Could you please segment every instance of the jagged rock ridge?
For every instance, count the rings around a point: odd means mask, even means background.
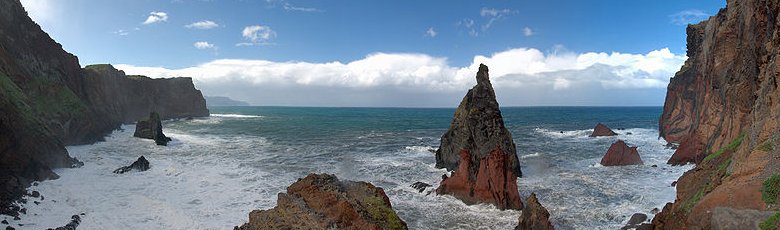
[[[442,136],[440,146],[436,152],[436,167],[454,170],[452,176],[444,179],[437,190],[438,194],[450,194],[468,203],[492,203],[503,209],[521,209],[522,205],[517,187],[516,178],[522,175],[511,134],[505,127],[488,73],[488,67],[481,64],[476,77],[477,85],[468,91],[454,114],[453,120],[448,131]]]

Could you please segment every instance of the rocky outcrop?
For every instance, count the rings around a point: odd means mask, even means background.
[[[141,172],[142,171],[146,171],[150,169],[150,163],[146,160],[144,156],[140,156],[137,160],[130,165],[128,166],[124,166],[113,171],[113,173],[119,174],[123,174],[134,170]]]
[[[602,159],[601,158],[600,164],[604,166],[612,166],[635,165],[639,165],[644,164],[638,152],[637,147],[630,147],[622,140],[618,140],[612,144]]]
[[[541,205],[538,200],[535,193],[533,193],[526,199],[525,206],[519,219],[518,225],[515,228],[515,230],[550,230],[555,229],[549,220],[550,215],[546,208]]]
[[[660,135],[668,141],[679,144],[669,164],[697,163],[695,168],[685,173],[678,181],[676,186],[677,196],[674,202],[667,205],[652,221],[656,229],[714,229],[715,209],[722,208],[763,211],[776,208],[775,200],[768,197],[776,197],[777,185],[763,184],[780,171],[780,160],[777,156],[780,125],[780,94],[777,77],[780,72],[780,0],[727,0],[727,7],[705,21],[688,27],[688,58],[680,70],[670,81],[663,112],[659,122]]]
[[[162,119],[180,117],[203,116],[208,115],[201,93],[194,88],[191,79],[181,78],[160,80],[126,76],[122,73],[110,77],[102,71],[95,71],[90,68],[82,69],[77,58],[64,50],[28,17],[19,0],[0,1],[0,88],[0,151],[0,212],[7,213],[15,209],[9,202],[19,198],[31,181],[56,178],[51,168],[68,167],[80,164],[67,154],[64,145],[90,143],[101,140],[103,136],[120,127],[122,123],[133,122],[153,111],[159,111]]]
[[[286,193],[279,193],[276,207],[266,210],[254,210],[249,213],[249,222],[235,229],[247,230],[262,229],[397,229],[407,229],[406,223],[400,219],[392,208],[390,202],[383,189],[364,182],[340,181],[336,176],[327,174],[311,174],[289,186]]]
[[[488,73],[488,67],[481,64],[476,77],[478,84],[468,91],[455,112],[453,120],[448,131],[442,136],[440,146],[436,152],[436,167],[454,170],[451,177],[444,178],[437,190],[437,194],[450,194],[468,203],[491,203],[502,209],[522,209],[516,179],[522,175],[511,134],[505,127]]]
[[[614,136],[618,134],[605,125],[601,123],[598,123],[594,128],[592,133],[588,136],[590,137],[609,136]]]
[[[133,136],[136,137],[148,139],[153,139],[157,145],[161,145],[165,146],[172,139],[165,136],[162,129],[162,125],[159,114],[155,112],[150,112],[149,117],[143,120],[139,120],[136,125],[136,128]]]

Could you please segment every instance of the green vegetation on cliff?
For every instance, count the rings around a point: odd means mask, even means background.
[[[367,197],[362,201],[369,207],[365,207],[367,211],[374,220],[386,221],[388,229],[405,229],[400,219],[392,208],[388,207],[387,205],[381,197]]]
[[[778,194],[780,191],[780,173],[776,173],[770,177],[765,181],[764,181],[761,189],[762,197],[765,203],[770,204],[775,204],[777,200]]]
[[[736,139],[732,140],[728,145],[722,148],[717,151],[706,156],[703,161],[708,161],[716,158],[722,154],[726,151],[730,151],[731,152],[736,151],[737,147],[739,147],[744,139],[745,135],[744,133],[739,135]]]
[[[780,212],[776,212],[766,220],[762,222],[761,222],[759,226],[761,230],[777,230],[780,225]]]

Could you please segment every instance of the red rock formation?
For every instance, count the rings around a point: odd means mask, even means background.
[[[437,194],[451,194],[469,204],[478,203],[492,203],[503,209],[522,209],[516,182],[516,178],[522,175],[511,134],[505,127],[488,73],[488,66],[480,65],[479,70],[476,76],[477,84],[465,96],[456,110],[449,130],[442,136],[440,146],[436,153],[436,167],[455,170],[451,178],[444,179],[437,190]]]
[[[468,204],[482,203],[486,202],[495,204],[499,209],[522,209],[523,205],[520,198],[517,186],[516,177],[508,167],[509,161],[506,154],[498,147],[488,155],[480,160],[479,168],[476,180],[469,177],[469,169],[476,166],[470,160],[472,157],[467,149],[460,152],[460,162],[458,168],[453,172],[452,176],[444,179],[436,191],[440,194],[450,194],[462,200]]]
[[[652,221],[656,229],[709,229],[720,224],[713,217],[716,207],[743,211],[737,212],[721,212],[717,218],[721,220],[735,218],[741,212],[747,210],[765,211],[775,206],[762,198],[762,184],[780,171],[780,159],[776,156],[780,137],[780,90],[777,79],[780,73],[780,0],[727,0],[727,6],[710,19],[688,27],[688,58],[669,84],[663,113],[659,121],[660,135],[668,141],[681,144],[668,163],[672,164],[697,163],[696,168],[685,173],[677,182],[677,199],[665,207]],[[777,187],[770,187],[770,191],[777,191]]]
[[[279,193],[276,207],[266,210],[254,210],[249,213],[249,222],[235,229],[245,230],[264,229],[352,229],[356,230],[371,229],[407,229],[406,223],[401,220],[393,210],[389,200],[383,189],[365,182],[340,181],[334,175],[322,174],[311,174],[289,186],[286,193]]]
[[[594,128],[593,132],[589,135],[589,137],[608,136],[614,136],[618,134],[616,133],[605,125],[601,123],[598,123]]]
[[[629,147],[623,140],[618,140],[610,146],[604,157],[601,160],[600,164],[606,166],[638,165],[644,164],[643,163],[639,154],[636,147]]]
[[[515,230],[553,230],[554,228],[549,219],[550,215],[546,208],[541,205],[538,200],[535,193],[532,193],[526,200],[526,206],[523,210],[518,223]]]

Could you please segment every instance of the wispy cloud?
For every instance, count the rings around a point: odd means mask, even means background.
[[[535,32],[529,27],[524,27],[523,30],[523,35],[527,37],[529,37],[535,35]]]
[[[197,41],[199,42],[195,42],[193,45],[195,48],[203,50],[206,49],[216,49],[216,47],[214,44],[204,41]]]
[[[253,26],[248,26],[243,29],[242,34],[243,38],[248,42],[238,43],[237,46],[267,45],[270,44],[270,40],[274,39],[277,35],[275,31],[273,31],[270,27],[261,25],[251,25]]]
[[[220,25],[215,22],[208,20],[202,20],[204,21],[200,21],[185,25],[186,28],[197,29],[201,29],[205,30],[208,29],[212,29],[217,27]]]
[[[480,12],[480,14],[482,17],[487,19],[487,23],[483,24],[482,26],[482,30],[484,31],[490,28],[493,24],[493,23],[502,19],[509,15],[511,15],[516,13],[518,12],[510,9],[499,9],[483,7]]]
[[[117,30],[113,32],[112,33],[116,35],[122,36],[126,36],[129,35],[129,32],[123,29],[118,29],[120,30]]]
[[[479,35],[475,28],[475,21],[469,18],[466,18],[461,20],[456,23],[456,26],[462,26],[468,33],[470,35],[475,37]]]
[[[709,15],[700,10],[696,9],[690,9],[674,13],[676,14],[669,15],[670,22],[676,25],[686,25],[699,22],[707,18]]]
[[[425,36],[428,37],[429,37],[433,38],[437,36],[437,32],[435,31],[433,27],[429,27],[427,31],[425,32]]]
[[[168,20],[168,14],[165,12],[150,12],[150,14],[147,18],[142,24],[146,25],[155,23],[164,22]]]
[[[285,11],[290,11],[309,12],[325,12],[322,10],[317,8],[309,7],[303,7],[295,6],[287,2],[284,2],[283,5],[283,9],[287,10]]]

